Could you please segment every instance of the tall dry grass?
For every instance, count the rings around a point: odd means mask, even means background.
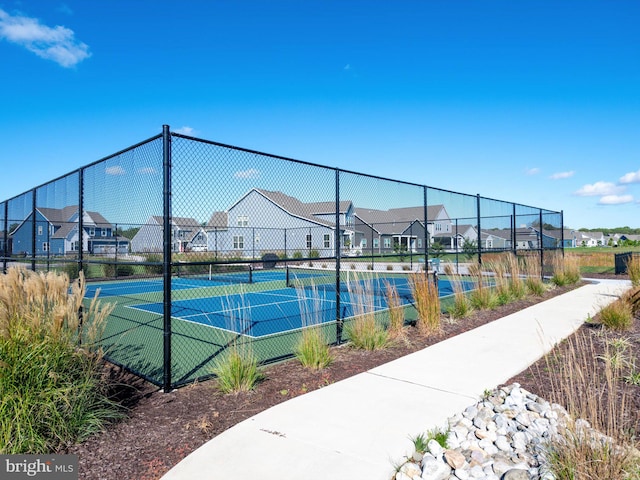
[[[428,335],[439,333],[441,329],[441,309],[438,288],[434,280],[431,279],[427,273],[415,273],[409,277],[409,283],[415,305],[418,315],[416,326],[419,332],[423,334]]]
[[[556,286],[563,286],[577,283],[581,279],[580,266],[580,262],[578,256],[568,253],[563,256],[560,252],[553,255],[551,263],[552,264],[553,274],[551,280]]]
[[[640,286],[640,256],[634,254],[627,263],[627,271],[633,287]]]
[[[298,287],[296,291],[302,319],[302,330],[294,352],[296,357],[304,367],[316,370],[320,370],[331,364],[333,360],[333,356],[329,347],[328,339],[322,328],[322,314],[323,310],[322,299],[318,291],[317,286],[312,285],[310,289]]]
[[[525,256],[523,259],[522,269],[525,276],[524,283],[527,292],[533,295],[541,295],[546,291],[546,287],[542,279],[542,267],[537,257]]]
[[[551,392],[549,400],[564,406],[572,419],[562,434],[547,444],[545,455],[547,467],[557,480],[593,479],[626,480],[637,477],[640,472],[640,464],[635,450],[638,446],[631,421],[634,417],[633,406],[624,388],[620,388],[626,363],[620,359],[615,342],[605,340],[604,354],[599,354],[592,335],[589,331],[580,331],[567,341],[561,357],[547,356],[547,371],[557,372],[557,376],[543,373],[540,380],[550,384]]]
[[[355,274],[350,276],[347,286],[354,315],[345,326],[345,331],[353,347],[366,350],[376,350],[386,348],[390,342],[389,333],[381,321],[377,318],[374,288],[375,274],[368,275],[360,274]]]
[[[403,304],[398,294],[397,289],[392,283],[386,283],[386,289],[385,296],[387,304],[389,316],[389,320],[388,331],[390,339],[395,340],[404,338],[405,310]]]
[[[107,396],[107,385],[102,374],[102,353],[99,346],[105,322],[113,307],[101,304],[96,295],[85,309],[83,301],[86,289],[83,274],[70,286],[67,274],[37,273],[18,268],[11,268],[0,279],[0,454],[27,453],[53,453],[71,443],[83,440],[101,430],[106,423],[122,416],[119,409]]]
[[[445,272],[452,287],[453,293],[453,303],[447,306],[446,313],[453,319],[458,319],[463,318],[471,314],[473,310],[465,289],[462,276],[454,272],[452,267],[446,264],[444,273]]]
[[[238,295],[228,294],[223,302],[223,306],[228,330],[238,333],[214,361],[211,371],[217,378],[217,389],[223,393],[229,393],[246,392],[254,389],[263,376],[259,369],[259,363],[253,347],[253,339],[250,335],[252,322],[250,305],[242,288]]]

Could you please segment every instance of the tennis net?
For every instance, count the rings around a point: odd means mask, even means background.
[[[339,270],[339,281],[336,276],[336,270],[320,269],[296,266],[287,266],[286,283],[287,287],[305,289],[310,288],[328,291],[355,292],[370,292],[375,295],[387,295],[389,286],[393,286],[400,297],[407,298],[412,298],[411,278],[414,275],[419,275],[424,273],[410,272],[376,271],[352,270]]]
[[[228,264],[177,264],[177,276],[181,278],[204,280],[214,282],[237,283],[253,283],[253,266],[250,264],[242,264],[238,263]]]

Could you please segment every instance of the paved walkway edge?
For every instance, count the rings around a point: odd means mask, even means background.
[[[165,475],[162,480],[214,479],[235,480],[300,480],[353,479],[390,480],[395,466],[411,453],[411,437],[444,424],[447,418],[476,402],[485,390],[494,388],[528,367],[574,331],[588,318],[613,301],[631,285],[629,281],[597,281],[371,370],[277,405],[246,420],[217,436],[189,455]]]

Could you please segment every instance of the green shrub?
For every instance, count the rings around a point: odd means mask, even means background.
[[[153,265],[145,264],[144,267],[145,273],[153,275],[159,275],[163,273],[163,255],[158,253],[159,254],[146,254],[145,262],[154,263]]]

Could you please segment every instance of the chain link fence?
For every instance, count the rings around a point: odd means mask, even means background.
[[[450,269],[463,275],[471,265],[506,255],[535,258],[543,275],[550,272],[553,257],[564,247],[563,213],[317,165],[172,133],[166,125],[160,134],[0,204],[0,260],[3,271],[18,265],[36,271],[61,271],[76,279],[82,270],[88,281],[88,299],[96,295],[116,306],[108,320],[102,345],[107,359],[168,390],[210,376],[216,360],[241,339],[249,339],[258,361],[265,363],[291,357],[303,328],[317,322],[331,345],[344,341],[343,323],[358,308],[341,286],[345,276],[366,272],[400,276],[404,273]],[[294,286],[293,275],[298,283],[326,287],[310,296]]]

